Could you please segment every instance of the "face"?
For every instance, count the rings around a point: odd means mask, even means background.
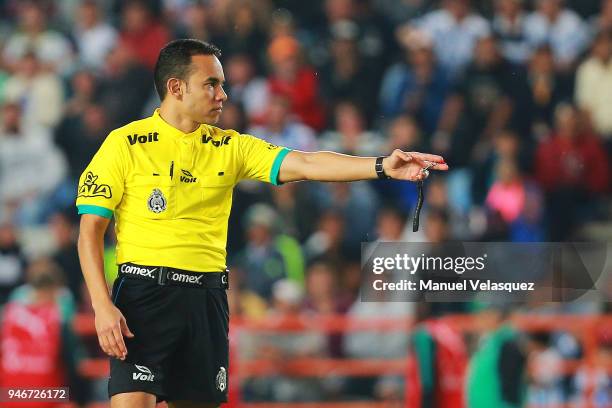
[[[95,25],[98,19],[98,14],[96,6],[94,3],[83,3],[78,10],[80,23],[85,27],[91,27]]]
[[[333,296],[334,290],[334,283],[333,271],[328,266],[321,264],[317,264],[312,266],[307,276],[307,289],[310,296],[318,298],[323,297],[329,297]]]
[[[538,8],[541,14],[549,18],[554,18],[561,10],[561,0],[540,0],[538,4]]]
[[[497,12],[502,15],[509,16],[515,15],[519,12],[521,8],[521,4],[519,0],[499,0],[497,3]]]
[[[186,82],[182,81],[180,86],[182,91],[181,100],[183,111],[185,115],[195,122],[200,123],[214,124],[217,123],[222,112],[223,103],[228,99],[223,87],[225,79],[221,63],[215,56],[209,55],[198,55],[192,57],[191,70],[190,74]]]

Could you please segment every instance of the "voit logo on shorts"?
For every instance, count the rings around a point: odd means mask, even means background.
[[[120,271],[125,274],[138,275],[140,276],[154,278],[153,274],[156,270],[158,268],[150,268],[140,267],[132,265],[122,264],[124,265],[121,265]]]
[[[135,365],[136,369],[140,372],[137,372],[133,373],[133,380],[145,381],[149,381],[150,382],[154,381],[154,375],[149,368],[139,365]]]

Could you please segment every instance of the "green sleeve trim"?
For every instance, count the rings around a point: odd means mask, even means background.
[[[279,183],[278,178],[279,173],[282,162],[287,154],[292,151],[291,149],[283,148],[277,155],[274,161],[270,174],[270,182],[274,185],[279,185],[283,183]]]
[[[91,214],[100,216],[106,218],[111,219],[113,215],[113,211],[106,208],[94,205],[77,205],[78,210],[78,214]]]

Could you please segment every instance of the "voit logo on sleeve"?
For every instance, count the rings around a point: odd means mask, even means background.
[[[144,366],[139,365],[135,365],[135,366],[138,371],[139,372],[134,372],[132,376],[133,380],[146,381],[153,382],[155,377],[152,373],[150,369]]]

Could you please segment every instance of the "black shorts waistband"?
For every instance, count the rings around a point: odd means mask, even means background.
[[[123,263],[118,266],[119,276],[147,280],[154,282],[162,286],[166,285],[205,288],[212,288],[229,289],[229,271],[219,272],[196,272],[161,266],[147,266],[130,263]]]

